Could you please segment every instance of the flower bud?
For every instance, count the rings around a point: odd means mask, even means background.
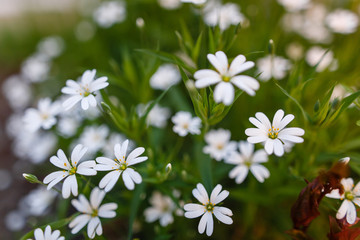
[[[33,183],[38,183],[42,184],[41,183],[36,176],[31,174],[23,173],[23,176],[28,182]]]

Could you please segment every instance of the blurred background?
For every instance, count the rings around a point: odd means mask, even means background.
[[[192,61],[179,46],[179,39],[175,31],[188,34],[196,40],[202,30],[219,25],[217,31],[224,36],[216,50],[227,49],[231,58],[244,53],[248,59],[256,62],[255,74],[264,73],[258,77],[263,81],[255,102],[246,94],[242,94],[220,127],[232,130],[232,139],[245,139],[244,128],[249,127],[248,118],[258,110],[270,115],[285,105],[297,118],[297,123],[303,123],[301,112],[269,79],[284,80],[283,87],[298,99],[304,110],[313,116],[316,103],[332,86],[336,86],[331,98],[334,108],[344,97],[360,89],[360,34],[358,30],[360,7],[359,0],[273,0],[209,1],[208,6],[202,9],[190,4],[182,3],[178,0],[146,0],[112,1],[88,0],[0,0],[0,82],[1,86],[0,105],[0,222],[0,239],[18,239],[25,233],[33,228],[63,215],[68,205],[59,203],[57,195],[24,180],[22,173],[35,173],[41,181],[48,172],[47,160],[60,147],[71,146],[73,138],[81,138],[84,124],[95,123],[99,125],[105,122],[97,113],[89,113],[74,124],[68,116],[61,116],[61,123],[54,129],[34,134],[26,133],[22,119],[26,108],[36,107],[39,99],[47,97],[60,99],[60,90],[68,79],[77,79],[85,69],[97,69],[99,75],[118,74],[117,65],[126,69],[126,64],[132,64],[138,69],[146,69],[141,77],[147,82],[141,90],[135,88],[119,95],[116,87],[111,93],[127,107],[134,103],[145,104],[160,93],[150,89],[148,80],[162,62],[137,51],[143,49],[159,50],[175,54],[191,65]],[[231,239],[288,239],[284,232],[292,227],[288,211],[303,186],[302,178],[314,179],[320,169],[330,166],[332,160],[351,155],[353,173],[360,174],[360,138],[358,106],[354,106],[336,125],[328,126],[329,131],[314,138],[320,142],[314,150],[316,155],[309,165],[295,163],[308,157],[304,149],[299,149],[290,155],[287,166],[277,162],[271,171],[286,171],[285,177],[274,178],[268,184],[256,189],[265,193],[271,192],[271,184],[285,184],[288,188],[282,188],[277,194],[284,202],[267,204],[259,193],[245,198],[246,192],[238,192],[238,197],[245,205],[239,210],[247,213],[242,216],[248,220],[233,226]],[[205,68],[208,49],[202,48],[196,67]],[[166,104],[179,111],[187,106],[176,106],[177,101],[175,93]],[[235,32],[240,36],[229,47],[225,38]],[[317,239],[323,239],[325,233],[318,233],[314,226],[311,230]],[[275,67],[270,63],[269,53],[277,55]],[[317,80],[301,85],[308,76]],[[316,226],[320,226],[328,220],[324,218]],[[178,92],[185,92],[185,88],[178,86]],[[246,185],[255,187],[253,181]],[[220,173],[217,179],[227,175]],[[126,229],[127,225],[120,225],[121,229]],[[274,45],[269,44],[270,39],[274,40]]]

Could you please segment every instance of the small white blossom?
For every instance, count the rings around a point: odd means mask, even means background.
[[[311,3],[311,0],[277,0],[279,4],[280,4],[285,7],[287,11],[294,12],[305,9],[309,7]]]
[[[217,130],[212,130],[208,132],[205,136],[205,140],[208,145],[203,148],[203,152],[206,154],[210,154],[211,157],[218,161],[225,159],[233,152],[236,151],[236,142],[234,141],[230,141],[231,136],[231,132],[229,130],[219,129]]]
[[[223,31],[230,27],[232,25],[237,25],[240,23],[244,23],[246,19],[244,15],[240,12],[238,5],[233,3],[227,3],[223,5],[219,4],[215,4],[210,10],[205,13],[204,17],[204,21],[207,25],[212,26],[216,26],[218,25],[221,31]]]
[[[26,110],[23,119],[25,126],[26,129],[32,132],[34,132],[42,128],[46,130],[51,128],[52,126],[56,124],[57,120],[56,119],[56,115],[60,112],[61,106],[58,102],[54,102],[52,103],[50,98],[44,98],[39,100],[37,109],[33,108],[30,108]]]
[[[304,139],[299,136],[304,135],[305,131],[303,129],[295,127],[285,128],[294,118],[295,115],[289,114],[284,117],[284,111],[280,109],[275,113],[272,124],[263,112],[258,112],[255,114],[256,118],[252,117],[249,118],[250,122],[258,128],[249,128],[245,130],[245,134],[248,136],[247,141],[254,144],[257,143],[265,142],[265,150],[269,155],[273,153],[277,156],[282,156],[284,153],[284,141],[287,141],[295,143],[302,143]]]
[[[82,122],[77,119],[72,117],[63,117],[61,118],[60,118],[57,125],[57,129],[60,134],[65,137],[71,137],[75,135],[80,125],[80,123]]]
[[[126,17],[126,13],[125,2],[121,1],[109,1],[107,2],[103,2],[95,11],[93,15],[93,17],[95,21],[99,26],[104,28],[108,28],[115,24],[115,23],[119,23],[124,21]]]
[[[228,59],[225,53],[221,51],[219,51],[214,54],[208,54],[207,57],[210,62],[215,68],[217,71],[206,69],[199,70],[195,72],[194,77],[197,80],[194,85],[198,88],[202,88],[207,87],[214,84],[217,84],[214,90],[214,100],[218,103],[222,102],[226,105],[229,105],[233,103],[235,93],[233,84],[253,97],[255,95],[255,91],[259,89],[260,86],[256,79],[245,75],[237,75],[255,66],[253,61],[247,61],[244,55],[238,55],[233,61],[229,67]]]
[[[48,212],[51,205],[54,201],[57,195],[58,195],[56,192],[52,191],[47,191],[46,187],[42,186],[39,186],[39,187],[31,191],[30,193],[20,200],[20,208],[23,213],[27,215],[36,216],[41,216],[47,213]]]
[[[329,67],[329,70],[336,70],[337,66],[336,65],[336,61],[334,58],[334,54],[330,49],[329,51],[318,46],[314,46],[307,51],[306,56],[306,61],[310,66],[314,66],[319,65],[315,68],[317,72],[321,72],[325,70],[325,69]]]
[[[95,96],[95,92],[108,86],[110,84],[107,82],[108,78],[106,77],[101,77],[94,80],[96,73],[96,69],[92,70],[88,70],[84,72],[81,78],[81,82],[76,82],[73,80],[66,80],[66,86],[61,89],[61,92],[65,94],[71,95],[67,100],[63,102],[63,106],[67,111],[80,101],[81,101],[81,105],[82,109],[86,110],[90,107],[96,107],[97,103]]]
[[[165,9],[169,10],[173,10],[179,8],[181,5],[181,0],[159,0],[157,1],[160,6]]]
[[[267,178],[271,175],[267,168],[260,164],[268,161],[268,157],[266,153],[263,149],[258,151],[254,152],[254,145],[245,141],[241,141],[239,144],[240,153],[236,152],[232,152],[230,156],[225,160],[226,163],[231,164],[238,165],[230,171],[229,176],[230,178],[234,178],[236,183],[239,184],[243,182],[247,176],[250,169],[251,172],[258,181],[262,183]]]
[[[192,190],[193,196],[202,204],[194,204],[192,203],[184,205],[184,210],[186,211],[184,215],[187,218],[196,218],[202,216],[198,226],[198,230],[200,234],[204,233],[206,227],[206,235],[211,236],[213,232],[214,224],[213,215],[221,222],[229,225],[233,223],[233,220],[229,217],[233,215],[232,211],[228,208],[224,207],[216,206],[226,198],[229,196],[229,192],[225,190],[221,191],[223,187],[219,184],[214,188],[209,198],[205,188],[200,182],[196,188]]]
[[[340,189],[336,189],[331,192],[331,193],[325,195],[330,198],[331,198],[344,200],[341,205],[337,212],[336,217],[338,219],[342,219],[346,216],[346,221],[350,224],[354,224],[356,220],[356,214],[357,216],[356,208],[354,204],[360,206],[360,181],[354,188],[354,183],[352,178],[344,178],[340,181],[344,189],[344,193],[340,195],[339,190]]]
[[[106,142],[106,139],[109,133],[109,129],[106,125],[102,125],[100,126],[87,126],[79,138],[79,143],[83,145],[88,148],[88,153],[90,154],[94,154],[105,146]]]
[[[50,71],[51,64],[46,56],[39,54],[38,55],[34,55],[26,59],[23,63],[21,69],[21,73],[23,77],[31,82],[41,82],[46,80]]]
[[[343,9],[336,9],[336,10],[328,14],[325,20],[326,25],[330,28],[333,32],[343,34],[350,34],[356,32],[357,29],[359,24],[359,18],[356,14],[351,11]]]
[[[145,209],[144,213],[146,222],[154,222],[157,220],[159,220],[161,226],[165,227],[166,226],[172,223],[173,223],[174,219],[173,216],[173,212],[176,211],[176,205],[173,201],[169,196],[164,196],[159,192],[155,191],[152,195],[150,199],[150,202],[152,206],[146,209]]]
[[[11,231],[18,231],[22,229],[23,229],[26,224],[26,217],[23,213],[23,212],[16,210],[10,212],[5,216],[4,221],[7,228],[8,229]]]
[[[51,36],[45,38],[38,43],[37,48],[38,52],[43,55],[47,56],[49,59],[57,57],[63,52],[64,48],[64,41],[61,37],[55,36]]]
[[[257,73],[261,73],[259,77],[259,79],[263,81],[267,81],[271,79],[272,78],[279,80],[283,79],[291,68],[292,65],[289,60],[286,59],[282,57],[269,55],[265,57],[257,60],[257,68],[258,66]]]
[[[59,182],[65,179],[62,188],[62,195],[65,199],[69,197],[72,192],[73,196],[78,196],[78,186],[76,176],[78,174],[87,176],[91,176],[96,175],[96,170],[94,168],[97,163],[93,160],[82,161],[79,165],[80,160],[84,155],[88,149],[79,144],[72,151],[70,162],[67,158],[63,150],[59,149],[57,152],[57,156],[52,156],[50,159],[50,163],[64,170],[54,172],[46,176],[43,181],[46,184],[48,184],[47,189],[50,189]]]
[[[154,89],[156,89],[165,90],[174,85],[180,82],[181,78],[181,76],[178,70],[174,65],[170,64],[162,64],[152,76],[150,79],[150,86]]]
[[[206,3],[208,1],[206,0],[181,0],[181,2],[186,3],[191,3],[197,5],[201,5]]]
[[[96,187],[91,191],[90,198],[90,203],[88,200],[83,194],[80,194],[79,198],[71,201],[72,204],[81,214],[73,219],[69,224],[69,227],[72,228],[71,234],[77,234],[86,224],[87,226],[87,234],[89,238],[93,239],[96,235],[101,236],[103,232],[101,223],[100,218],[114,218],[116,215],[115,209],[116,210],[118,206],[116,203],[108,203],[100,205],[103,200],[105,196],[105,192],[100,190],[100,189]]]
[[[140,174],[134,170],[131,166],[145,161],[149,158],[145,156],[139,156],[146,150],[142,147],[135,148],[126,158],[127,147],[128,149],[129,140],[127,140],[121,144],[115,144],[114,149],[115,159],[111,159],[106,157],[100,157],[96,158],[97,164],[95,168],[98,171],[110,171],[101,180],[98,186],[108,192],[114,187],[118,180],[121,174],[125,185],[129,190],[133,190],[135,187],[135,183],[139,185],[142,181],[142,178]]]
[[[289,57],[291,59],[296,61],[301,60],[304,54],[304,47],[300,44],[296,42],[292,42],[294,43],[290,43],[286,48],[286,53]]]
[[[172,122],[174,123],[173,130],[176,133],[180,136],[184,137],[185,136],[189,133],[195,135],[199,135],[201,132],[200,127],[201,129],[201,119],[197,117],[192,117],[191,113],[183,111],[178,111],[172,118]]]
[[[4,81],[2,88],[3,95],[5,96],[11,108],[15,110],[20,110],[24,108],[29,105],[30,102],[32,97],[32,92],[30,84],[23,79],[18,75],[14,75],[9,77]]]
[[[65,240],[65,237],[59,235],[61,234],[59,230],[56,230],[52,232],[51,226],[49,225],[47,225],[44,231],[40,228],[35,229],[34,234],[35,240]]]
[[[157,104],[150,110],[150,111],[147,116],[146,121],[147,125],[150,125],[158,128],[162,128],[166,127],[167,123],[167,121],[170,117],[171,113],[170,109],[166,107],[162,107]],[[145,105],[140,103],[137,107],[137,111],[139,116],[142,117],[145,113],[150,105],[150,103],[149,103]]]

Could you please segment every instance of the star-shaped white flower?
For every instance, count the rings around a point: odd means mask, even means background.
[[[47,225],[44,232],[41,228],[39,228],[35,229],[34,234],[35,240],[65,240],[65,237],[59,235],[61,234],[59,230],[56,230],[52,232],[51,227],[49,224],[48,227]]]
[[[206,227],[206,235],[211,236],[213,232],[213,215],[220,221],[224,223],[229,225],[233,223],[233,220],[229,217],[233,215],[232,211],[228,208],[224,207],[216,206],[218,204],[222,201],[229,195],[229,191],[223,190],[221,193],[222,187],[219,183],[215,188],[214,188],[209,199],[208,195],[204,186],[200,183],[198,183],[196,188],[192,190],[193,196],[202,204],[194,204],[192,203],[184,205],[184,210],[186,211],[184,215],[187,218],[196,218],[202,216],[198,226],[198,230],[200,234],[204,233]]]
[[[75,196],[79,195],[78,194],[78,186],[76,176],[78,174],[88,176],[96,175],[97,171],[93,169],[97,163],[93,160],[82,161],[79,165],[81,159],[88,149],[80,144],[78,144],[73,150],[71,156],[71,161],[68,160],[63,150],[59,149],[57,152],[57,156],[52,156],[50,159],[50,163],[64,170],[54,172],[46,176],[43,181],[46,184],[48,184],[47,189],[50,189],[59,182],[65,178],[62,188],[62,195],[65,199],[69,197],[71,193]]]
[[[232,153],[225,161],[226,163],[231,164],[238,165],[230,171],[229,176],[231,178],[235,178],[235,183],[239,184],[243,182],[248,174],[249,170],[251,171],[254,176],[258,181],[262,183],[267,178],[271,175],[267,168],[260,164],[268,161],[268,156],[264,150],[259,150],[254,153],[254,145],[245,141],[241,141],[239,144],[240,153],[236,152],[232,152]]]
[[[224,52],[219,51],[214,54],[208,54],[207,57],[210,62],[215,68],[217,71],[206,69],[199,70],[195,72],[194,77],[197,80],[194,85],[198,88],[202,88],[207,87],[214,84],[217,84],[214,90],[214,100],[218,103],[222,102],[226,105],[231,105],[234,99],[235,91],[233,85],[234,85],[241,89],[253,97],[255,95],[255,91],[259,89],[260,86],[257,80],[249,76],[243,75],[237,75],[255,66],[254,62],[250,61],[246,61],[245,56],[239,55],[234,59],[229,67],[228,59]]]
[[[149,158],[145,156],[139,156],[146,150],[142,147],[135,148],[126,158],[127,147],[128,149],[129,140],[125,140],[122,144],[115,144],[114,149],[115,159],[111,159],[104,157],[100,157],[96,158],[97,164],[95,168],[98,171],[111,171],[105,175],[99,183],[99,187],[103,189],[108,192],[114,187],[118,180],[121,174],[125,185],[129,190],[133,190],[135,187],[135,183],[139,185],[142,181],[142,178],[140,174],[130,167],[131,166],[141,162],[145,161]]]
[[[89,238],[93,239],[97,233],[98,236],[102,235],[103,231],[101,223],[100,218],[113,218],[117,215],[115,211],[118,207],[116,203],[109,203],[100,205],[103,200],[105,196],[105,192],[96,187],[92,191],[90,195],[90,203],[88,200],[83,194],[80,194],[79,198],[71,201],[72,205],[82,214],[76,217],[69,223],[69,227],[72,228],[71,234],[77,234],[86,224],[87,226],[87,233]]]
[[[161,226],[165,227],[166,226],[170,224],[174,221],[173,213],[177,208],[173,200],[168,196],[164,196],[159,192],[154,192],[150,198],[150,202],[152,206],[146,209],[145,209],[144,213],[146,221],[147,222],[154,222],[157,220],[159,220]]]
[[[174,124],[173,129],[174,132],[183,137],[187,135],[188,133],[197,135],[201,133],[200,129],[201,127],[201,119],[197,117],[192,117],[191,113],[183,111],[180,111],[175,114],[171,119]]]
[[[257,60],[257,68],[258,66],[257,73],[261,75],[259,75],[259,79],[265,82],[268,81],[272,78],[279,80],[283,79],[286,75],[289,70],[291,69],[292,65],[290,61],[282,57],[278,56],[273,56],[269,55],[265,57]]]
[[[32,132],[34,132],[41,128],[45,129],[46,130],[51,128],[57,122],[56,117],[56,116],[60,111],[60,106],[58,102],[56,102],[52,103],[50,99],[51,98],[45,98],[39,100],[37,109],[33,108],[30,108],[26,110],[23,119],[25,126],[26,129]]]
[[[91,70],[88,70],[84,72],[79,83],[73,80],[66,80],[66,86],[61,89],[61,92],[65,94],[71,95],[67,100],[63,102],[63,107],[67,110],[71,109],[74,105],[81,101],[81,105],[82,109],[86,110],[90,107],[96,107],[97,103],[96,99],[94,95],[95,92],[108,86],[110,84],[107,82],[108,78],[106,77],[101,77],[95,80],[96,70],[95,69]]]
[[[304,139],[299,136],[304,135],[305,131],[303,129],[295,127],[285,128],[294,118],[295,115],[289,114],[284,117],[284,111],[280,109],[275,113],[272,124],[263,112],[258,112],[255,114],[256,118],[252,117],[249,118],[250,122],[258,128],[249,128],[245,130],[245,134],[248,136],[247,141],[254,144],[264,142],[265,144],[265,150],[269,155],[273,153],[277,156],[282,156],[284,153],[284,141],[295,143],[302,143]]]
[[[336,217],[337,219],[341,219],[345,217],[346,215],[346,221],[350,224],[354,224],[356,220],[356,214],[357,216],[356,209],[354,203],[359,206],[360,206],[360,181],[354,188],[354,183],[352,178],[343,178],[341,181],[341,185],[342,183],[344,190],[344,192],[341,196],[338,189],[333,190],[331,193],[325,195],[330,198],[331,198],[344,200],[337,212]]]
[[[236,151],[236,142],[234,141],[230,141],[231,136],[231,132],[228,130],[223,129],[220,129],[216,130],[212,130],[208,132],[205,136],[205,140],[208,145],[203,148],[203,153],[208,154],[217,161],[219,161],[223,159],[226,159],[231,153],[232,152]]]

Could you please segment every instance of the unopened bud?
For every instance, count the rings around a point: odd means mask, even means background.
[[[28,182],[33,183],[38,183],[42,184],[41,183],[36,176],[31,174],[23,173],[23,176]]]
[[[350,157],[345,157],[341,159],[340,158],[339,162],[343,162],[344,164],[348,164],[350,160]]]
[[[169,174],[171,172],[172,168],[172,167],[171,163],[168,163],[165,168],[166,175],[167,174]]]
[[[271,55],[275,55],[275,45],[273,40],[271,39],[270,38],[268,46],[268,50]]]
[[[136,19],[136,26],[141,29],[142,28],[144,27],[145,23],[143,18],[140,17]]]

